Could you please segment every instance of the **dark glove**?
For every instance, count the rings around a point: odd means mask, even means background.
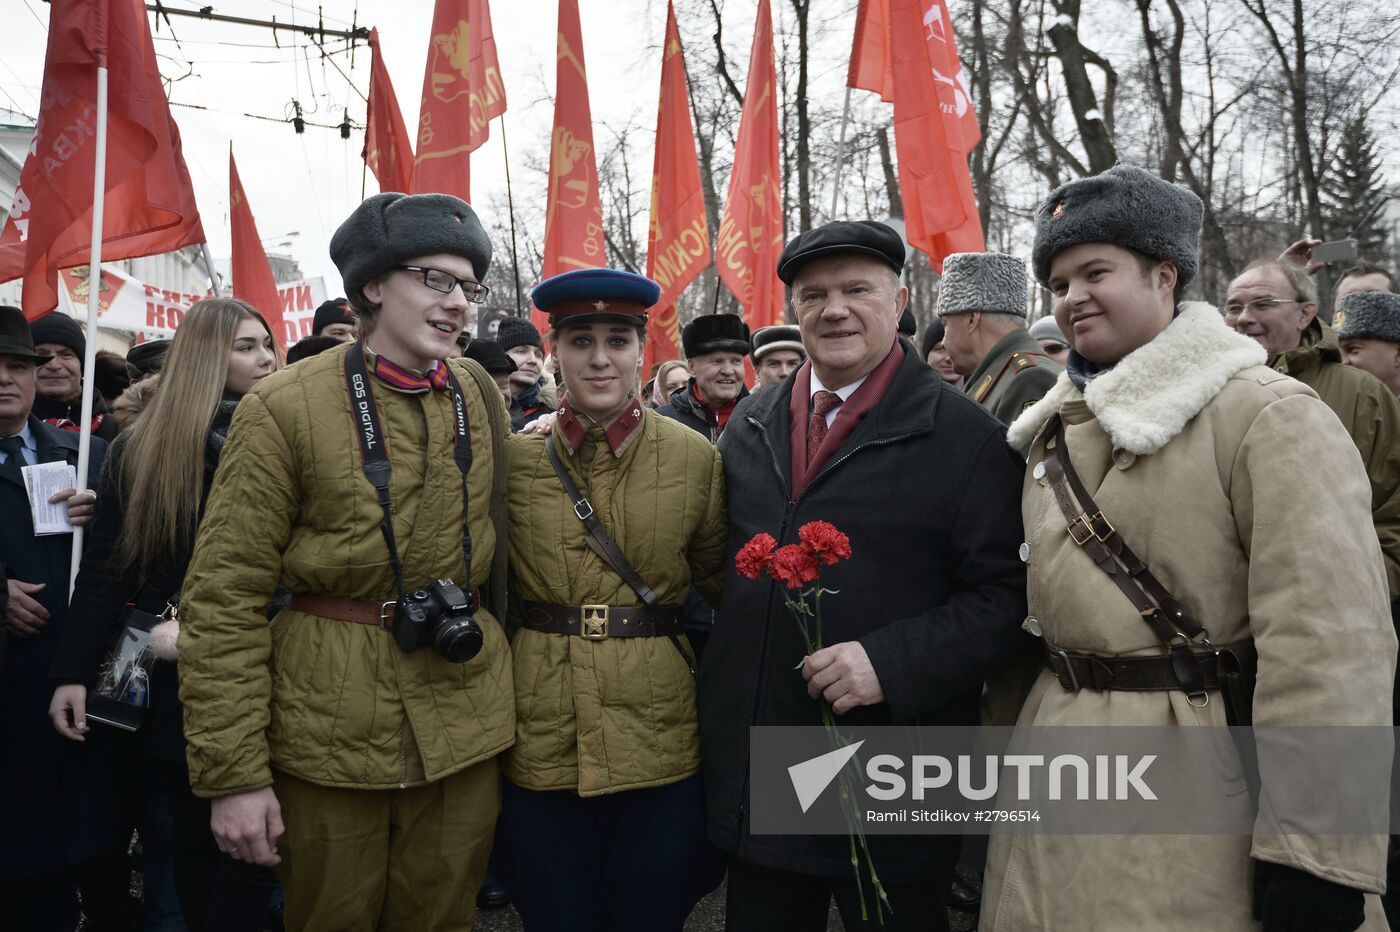
[[[1262,922],[1262,932],[1353,932],[1364,923],[1364,900],[1362,891],[1331,882],[1294,868],[1255,860],[1254,865],[1253,902],[1253,918]]]

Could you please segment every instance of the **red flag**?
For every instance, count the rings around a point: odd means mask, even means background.
[[[285,349],[289,341],[283,320],[282,301],[240,180],[233,154],[230,146],[230,219],[232,238],[232,263],[233,295],[258,309],[267,321],[278,345]]]
[[[668,3],[655,149],[646,274],[661,285],[661,295],[647,327],[646,372],[657,362],[679,358],[680,339],[676,302],[685,287],[703,271],[709,261],[710,247],[704,199],[689,106],[684,59],[672,4]]]
[[[967,83],[957,55],[953,30],[944,0],[891,0],[889,23],[894,73],[894,126],[908,242],[928,255],[935,269],[941,270],[943,258],[953,253],[986,249],[967,163],[968,155],[981,137]]]
[[[411,190],[421,193],[448,193],[469,201],[469,154],[487,141],[490,120],[506,112],[506,98],[498,64],[487,0],[437,0],[422,95]]]
[[[57,270],[90,263],[97,115],[97,68],[108,68],[108,116],[102,259],[115,260],[172,251],[205,240],[174,121],[169,113],[141,0],[61,0],[52,5],[39,117],[10,214],[0,235],[0,282],[24,276],[22,304],[27,317],[34,320],[57,306]]]
[[[777,260],[783,245],[783,222],[779,184],[779,151],[771,20],[769,0],[760,0],[758,9],[735,157],[715,254],[719,276],[738,299],[752,329],[784,322],[784,289],[776,274]]]
[[[546,278],[578,268],[603,267],[606,261],[601,202],[599,191],[577,0],[559,0],[556,93],[546,223],[541,277]],[[535,308],[531,316],[542,333],[547,329],[547,316]]]
[[[859,0],[851,58],[848,71],[847,85],[852,88],[868,90],[879,94],[887,103],[893,100],[894,86],[889,27],[889,0]]]
[[[371,29],[369,43],[372,50],[372,59],[363,157],[379,183],[381,192],[410,192],[413,167],[413,154],[409,136],[386,68],[380,53],[377,29]]]

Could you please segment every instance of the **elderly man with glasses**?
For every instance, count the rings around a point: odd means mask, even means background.
[[[1400,596],[1400,403],[1384,384],[1365,371],[1343,365],[1336,331],[1317,318],[1319,306],[1317,287],[1302,267],[1288,262],[1262,260],[1252,264],[1229,284],[1224,310],[1226,322],[1238,332],[1256,340],[1268,353],[1269,365],[1307,385],[1336,413],[1357,447],[1371,483],[1373,521],[1382,545],[1392,601]]]

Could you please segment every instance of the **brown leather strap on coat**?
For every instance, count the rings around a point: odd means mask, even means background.
[[[1065,651],[1046,642],[1044,646],[1046,665],[1066,691],[1076,691],[1080,689],[1138,691],[1167,691],[1181,688],[1174,657],[1116,657]],[[1196,665],[1205,689],[1216,689],[1222,686],[1223,675],[1232,671],[1227,667],[1223,668],[1217,653],[1198,650],[1191,652],[1191,661]],[[1236,666],[1252,677],[1258,659],[1252,644],[1246,642],[1221,648],[1221,654],[1228,655]]]
[[[553,604],[522,600],[512,611],[524,629],[547,633],[578,636],[588,640],[603,640],[621,637],[676,636],[682,631],[680,606],[632,607],[618,607],[600,604],[572,605]]]
[[[1191,644],[1198,637],[1209,647],[1208,633],[1179,600],[1172,596],[1131,549],[1091,496],[1071,463],[1059,417],[1051,419],[1046,436],[1044,462],[1052,491],[1067,521],[1070,536],[1112,580],[1169,650],[1167,658],[1178,686],[1193,698],[1203,697],[1208,686]]]
[[[381,603],[331,596],[311,594],[295,594],[289,606],[292,610],[325,618],[379,627],[390,628],[393,623],[396,602],[392,600]],[[467,593],[473,613],[480,602],[480,594],[477,589]]]

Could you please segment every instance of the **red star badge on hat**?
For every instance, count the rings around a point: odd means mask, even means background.
[[[607,310],[609,306],[606,302],[600,300],[593,303],[592,305],[597,311],[601,312]]]
[[[1064,214],[1066,203],[1062,201],[1057,204],[1052,212],[1052,218],[1059,218]]]

